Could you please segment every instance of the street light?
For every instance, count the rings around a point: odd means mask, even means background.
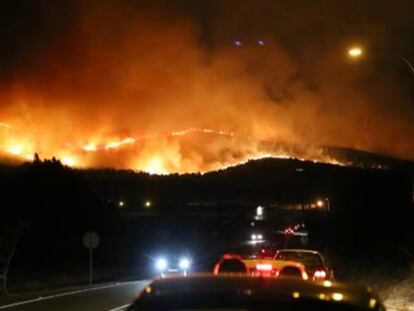
[[[356,46],[351,48],[348,50],[348,55],[352,58],[357,58],[361,57],[363,53],[363,49],[360,47]]]
[[[408,66],[412,74],[414,75],[414,67],[413,65],[404,54],[398,51],[386,48],[368,48],[362,49],[364,48],[357,46],[355,46],[348,49],[348,54],[350,58],[357,59],[361,57],[365,52],[366,51],[376,51],[390,54],[394,56],[396,56]]]
[[[256,209],[256,213],[254,218],[257,220],[263,220],[264,218],[264,207],[260,206],[259,205]]]
[[[150,208],[152,204],[151,201],[147,200],[146,202],[145,200],[144,207],[146,208]]]
[[[322,209],[325,211],[329,212],[330,210],[330,201],[328,197],[322,197],[318,199],[317,199],[314,204],[315,204],[317,208]]]

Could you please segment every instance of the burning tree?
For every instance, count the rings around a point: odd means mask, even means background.
[[[12,225],[9,224],[4,226],[2,231],[0,234],[0,294],[8,294],[7,286],[8,278],[9,271],[11,262],[14,256],[16,250],[17,244],[24,230],[27,226],[26,222],[20,221]]]

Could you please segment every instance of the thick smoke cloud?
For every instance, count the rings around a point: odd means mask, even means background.
[[[4,8],[12,19],[4,33],[0,86],[0,146],[4,151],[25,157],[37,151],[42,158],[55,156],[75,165],[140,169],[155,172],[182,172],[211,170],[270,153],[303,158],[331,161],[318,147],[325,145],[356,148],[414,160],[414,110],[410,72],[393,56],[376,51],[357,63],[346,58],[345,49],[350,44],[361,42],[373,46],[389,46],[410,51],[406,40],[413,25],[406,10],[395,3],[361,2],[320,1],[318,5],[305,1],[288,2],[263,1],[259,4],[247,1],[198,2],[182,1],[148,3],[129,1],[75,1],[65,4],[46,1],[30,6],[24,2]],[[184,135],[175,132],[193,128]],[[272,150],[265,142],[277,143]],[[200,129],[211,129],[217,132],[201,132]],[[405,0],[406,8],[414,6]],[[241,46],[234,44],[238,39]]]

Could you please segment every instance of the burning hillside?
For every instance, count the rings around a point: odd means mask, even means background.
[[[114,138],[107,140],[93,140],[86,143],[74,142],[58,145],[54,151],[40,155],[46,158],[56,157],[65,165],[82,168],[91,167],[109,167],[123,169],[130,169],[157,174],[207,172],[222,169],[256,159],[268,157],[283,158],[294,158],[332,164],[345,165],[345,162],[340,162],[330,157],[320,148],[302,148],[279,143],[259,142],[249,137],[240,137],[233,133],[208,129],[189,128],[184,130],[138,136],[131,136]],[[6,143],[0,146],[3,156],[11,157],[18,161],[31,161],[38,152],[33,144],[23,137],[16,139],[11,134],[3,137]],[[13,132],[13,126],[3,124],[6,132]]]

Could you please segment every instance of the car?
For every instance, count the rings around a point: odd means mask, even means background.
[[[301,278],[304,280],[308,280],[308,276],[303,264],[297,262],[262,258],[257,258],[243,257],[237,254],[224,254],[214,268],[214,274],[227,273],[242,273],[249,274],[253,276],[272,277],[296,277]]]
[[[365,286],[326,280],[322,282],[309,282],[298,279],[268,278],[259,278],[246,275],[222,275],[204,274],[184,277],[168,277],[156,280],[144,288],[128,308],[128,311],[146,310],[169,311],[187,310],[232,311],[262,310],[309,311],[313,310],[324,311],[380,311],[385,310],[381,301],[371,290]]]
[[[277,251],[274,257],[275,260],[295,261],[301,263],[305,266],[306,271],[310,278],[315,281],[319,281],[327,279],[333,279],[334,277],[333,271],[328,266],[323,256],[317,251],[312,250],[296,249],[283,249]]]
[[[190,270],[192,265],[192,261],[191,257],[187,254],[169,254],[169,256],[162,256],[156,257],[153,261],[154,269],[158,275],[164,276],[168,274],[181,274],[186,275]]]

